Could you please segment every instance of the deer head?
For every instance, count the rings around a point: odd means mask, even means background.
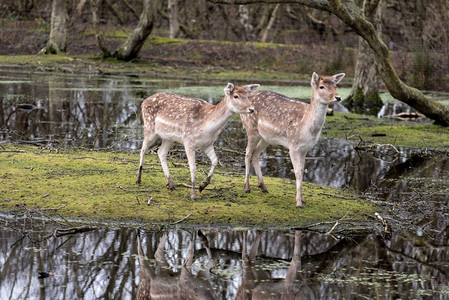
[[[336,89],[336,85],[344,78],[345,74],[343,73],[337,74],[330,77],[320,76],[314,72],[311,79],[312,93],[313,95],[312,100],[314,99],[320,103],[326,105],[331,104],[329,103],[338,102],[342,100]]]
[[[231,107],[230,106],[230,110],[234,113],[239,114],[249,114],[254,112],[254,108],[251,103],[248,97],[249,94],[260,86],[259,84],[254,84],[243,86],[235,86],[231,83],[228,84],[224,89],[225,94],[225,98]]]

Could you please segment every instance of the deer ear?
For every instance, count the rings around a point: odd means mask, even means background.
[[[228,83],[228,84],[224,89],[224,91],[226,95],[230,95],[234,89],[234,85],[232,83]]]
[[[332,81],[336,84],[337,84],[345,77],[345,73],[339,73],[341,74],[337,74],[333,76],[332,77]]]
[[[243,87],[248,91],[246,92],[251,92],[255,90],[261,86],[258,84],[249,84],[251,85],[247,85]]]
[[[318,83],[319,77],[319,75],[317,73],[313,72],[311,81],[311,85],[312,87],[316,87]]]

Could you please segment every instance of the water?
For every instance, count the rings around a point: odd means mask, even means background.
[[[291,231],[225,231],[205,230],[201,231],[208,241],[208,245],[200,239],[197,230],[139,231],[132,229],[101,229],[87,233],[57,237],[41,232],[32,232],[24,238],[19,232],[10,229],[0,231],[0,254],[1,270],[0,293],[4,299],[146,299],[142,295],[149,291],[154,298],[175,299],[222,299],[276,299],[283,296],[287,299],[326,299],[379,298],[383,299],[400,298],[448,298],[447,275],[449,268],[447,250],[435,248],[430,249],[416,240],[410,240],[401,234],[395,234],[388,242],[374,235],[354,237],[350,239],[338,238],[311,232]],[[39,272],[45,272],[45,278],[39,278]]]
[[[449,238],[449,158],[447,154],[430,154],[423,150],[373,148],[369,151],[357,151],[348,141],[336,139],[322,139],[309,153],[306,165],[305,181],[338,188],[350,188],[363,197],[380,201],[387,207],[384,216],[395,229],[391,235],[365,235],[348,238],[305,231],[301,233],[293,231],[226,231],[202,229],[210,244],[209,250],[201,241],[196,230],[175,228],[164,232],[140,231],[139,238],[135,229],[102,229],[87,233],[57,237],[50,235],[57,223],[50,229],[28,218],[12,220],[1,217],[0,246],[0,299],[134,299],[140,289],[152,282],[154,290],[162,283],[173,293],[190,291],[192,286],[207,299],[242,299],[246,297],[278,298],[293,290],[297,298],[314,299],[389,298],[432,298],[449,299]],[[0,72],[0,140],[63,147],[105,148],[110,150],[137,152],[141,145],[142,135],[139,106],[143,99],[158,91],[170,91],[215,102],[221,98],[225,83],[170,80],[150,80],[141,78],[113,76],[80,76],[30,72],[22,68],[3,68]],[[216,143],[221,162],[243,172],[243,159],[230,150],[244,153],[246,138],[238,118],[231,120]],[[262,164],[264,174],[281,177],[294,178],[288,152],[279,147],[269,147],[263,155]],[[284,89],[292,96],[302,97],[307,86],[296,95],[293,89],[273,85],[270,89]],[[38,271],[53,273],[48,278],[38,279]],[[138,254],[140,241],[142,254],[149,259],[139,260]],[[193,247],[195,254],[192,259],[189,246]],[[209,160],[200,154],[198,159]],[[398,112],[398,106],[393,106],[393,111]],[[147,279],[149,274],[154,275],[152,280]]]

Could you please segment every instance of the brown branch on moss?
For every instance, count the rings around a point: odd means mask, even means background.
[[[211,187],[207,187],[202,190],[214,190],[218,191],[225,190],[229,190],[235,187],[236,186],[232,184],[231,186],[225,187],[215,187],[217,188]],[[188,188],[191,188],[191,185],[183,183],[179,183],[175,185],[178,186],[180,186]],[[197,189],[200,187],[194,187]]]
[[[179,220],[169,224],[167,225],[175,225],[180,223],[184,221],[190,217],[192,213],[189,214],[183,218]]]
[[[138,193],[152,193],[159,192],[159,190],[153,190],[137,189],[131,189],[125,188],[120,185],[116,186],[116,187],[125,192]]]

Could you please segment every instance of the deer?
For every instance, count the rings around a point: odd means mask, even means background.
[[[157,152],[169,190],[175,190],[175,185],[171,179],[167,161],[168,152],[175,143],[183,144],[188,161],[191,177],[191,200],[196,200],[195,181],[196,164],[195,157],[197,148],[201,149],[210,160],[212,165],[206,179],[199,187],[200,193],[209,184],[218,160],[213,145],[222,130],[231,116],[235,114],[252,114],[254,109],[248,97],[261,85],[255,84],[240,86],[229,83],[224,89],[225,95],[221,101],[215,105],[209,103],[204,100],[196,98],[190,98],[172,93],[159,92],[145,99],[141,105],[144,131],[144,137],[140,155],[140,164],[137,174],[136,183],[141,185],[141,178],[144,162],[144,157],[148,148],[160,138],[162,142]]]
[[[267,271],[255,266],[255,261],[258,253],[258,249],[261,241],[261,232],[257,232],[248,254],[248,232],[244,230],[242,245],[242,267],[243,271],[241,284],[237,291],[236,300],[265,299],[302,299],[300,298],[314,299],[314,294],[301,270],[301,245],[302,231],[294,231],[294,245],[292,258],[286,274],[285,280],[272,282],[274,281],[269,280],[270,277]]]
[[[146,256],[142,246],[142,239],[139,233],[137,235],[137,245],[138,259],[140,268],[138,289],[134,298],[138,300],[157,299],[216,299],[216,295],[211,292],[213,290],[208,279],[204,280],[210,275],[207,271],[202,271],[196,276],[192,274],[192,268],[195,258],[195,241],[199,240],[206,251],[209,262],[208,267],[213,269],[215,262],[207,239],[201,231],[192,230],[188,246],[184,264],[179,274],[174,273],[166,259],[165,254],[166,243],[168,239],[168,233],[166,232],[160,237],[156,251],[154,253],[154,258],[155,262],[153,263]]]
[[[260,153],[269,145],[280,145],[288,149],[296,180],[296,207],[300,209],[305,204],[302,191],[302,185],[306,153],[315,145],[319,138],[324,124],[328,105],[342,100],[335,87],[346,75],[342,73],[331,76],[320,76],[314,72],[311,79],[312,94],[310,104],[298,101],[272,91],[260,90],[251,94],[249,98],[255,110],[251,115],[240,115],[248,139],[245,157],[245,179],[244,188],[247,193],[251,191],[249,182],[251,162],[257,177],[259,187],[263,193],[268,193],[267,187],[265,186],[259,160]]]

